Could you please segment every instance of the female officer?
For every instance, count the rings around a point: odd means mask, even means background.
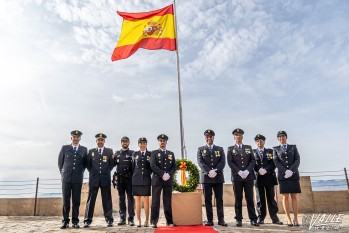
[[[274,147],[273,157],[275,164],[278,169],[278,179],[279,183],[280,191],[283,197],[283,207],[285,212],[287,216],[287,226],[299,226],[298,219],[298,208],[297,193],[301,193],[301,191],[299,179],[300,179],[299,174],[298,168],[300,164],[300,156],[297,149],[296,145],[291,145],[287,144],[287,133],[284,131],[280,131],[277,133],[277,137],[280,144],[279,146]],[[289,202],[289,196],[291,196],[294,216],[293,224],[290,217]]]
[[[141,207],[142,209],[141,201],[141,197],[143,197],[144,203],[144,207],[146,218],[144,224],[145,228],[149,226],[149,197],[151,194],[151,174],[152,172],[150,166],[150,159],[151,153],[147,149],[147,139],[143,137],[138,140],[138,145],[140,150],[133,153],[133,161],[134,169],[133,173],[132,182],[133,193],[135,200],[136,215],[138,223],[137,227],[141,227]]]

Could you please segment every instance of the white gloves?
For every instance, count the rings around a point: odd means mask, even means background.
[[[244,172],[240,170],[238,173],[239,176],[243,179],[247,178],[246,177]]]
[[[265,175],[267,173],[266,169],[262,168],[260,168],[258,172],[260,175]]]
[[[248,170],[242,171],[240,170],[238,173],[239,176],[243,179],[244,179],[248,176],[250,172]]]
[[[209,177],[212,178],[216,177],[217,173],[216,170],[218,169],[212,169],[214,170],[210,170],[208,174]]]
[[[162,177],[163,180],[166,181],[170,179],[170,175],[167,173],[165,173]]]
[[[248,170],[246,170],[244,171],[243,172],[246,179],[247,177],[248,176],[250,172]]]
[[[294,173],[290,170],[286,170],[285,175],[284,177],[287,178],[291,177],[293,174]]]

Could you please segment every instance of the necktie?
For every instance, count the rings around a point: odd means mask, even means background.
[[[285,152],[287,149],[287,145],[284,145],[282,146]]]
[[[143,157],[144,156],[144,152],[141,152],[141,156]]]
[[[99,148],[98,151],[99,154],[101,154],[101,148]]]
[[[263,156],[263,150],[259,150],[260,157],[262,160]]]
[[[77,151],[77,147],[74,147],[73,149],[75,154]]]
[[[162,152],[164,152],[164,155],[166,155],[166,150]]]
[[[240,144],[238,147],[241,152],[242,147]]]

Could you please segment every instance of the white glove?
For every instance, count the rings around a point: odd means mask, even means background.
[[[167,173],[165,173],[162,177],[163,180],[166,181],[170,179],[170,175]]]
[[[264,175],[268,172],[263,168],[260,168],[258,172],[260,175]]]
[[[211,179],[212,178],[216,177],[217,173],[216,172],[217,169],[212,169],[214,170],[210,170],[208,175]]]
[[[246,178],[244,172],[240,170],[238,173],[239,176],[243,179],[245,179]]]
[[[244,171],[243,172],[246,179],[247,177],[248,176],[250,172],[248,170],[246,170]]]
[[[287,178],[291,177],[293,174],[294,173],[290,170],[286,170],[285,175],[284,177]]]

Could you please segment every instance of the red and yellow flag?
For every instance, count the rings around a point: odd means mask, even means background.
[[[123,59],[127,58],[136,52],[139,48],[150,49],[148,50],[164,49],[172,51],[176,50],[176,40],[174,24],[174,18],[173,3],[167,7],[149,12],[135,13],[117,12],[123,19],[122,28],[119,41],[112,55],[112,61]]]

